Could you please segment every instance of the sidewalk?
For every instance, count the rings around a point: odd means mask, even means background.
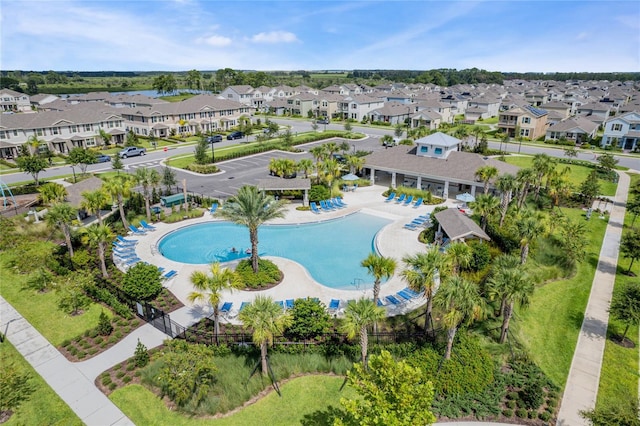
[[[132,421],[127,417],[99,390],[95,386],[92,378],[83,374],[77,366],[70,362],[62,355],[2,297],[0,297],[0,330],[5,333],[7,338],[21,354],[53,389],[69,406],[86,425],[133,425]]]
[[[580,416],[579,412],[595,408],[604,351],[609,315],[608,311],[610,304],[615,280],[615,276],[625,212],[625,205],[629,188],[630,178],[626,173],[619,173],[620,177],[614,203],[606,230],[592,287],[566,385],[557,421],[557,426],[573,426],[588,425],[587,421]]]

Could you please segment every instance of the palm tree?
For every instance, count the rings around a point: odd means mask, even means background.
[[[358,334],[360,338],[361,352],[361,362],[366,369],[367,364],[368,342],[367,326],[374,324],[385,317],[385,310],[369,299],[361,298],[361,299],[349,301],[345,310],[344,321],[341,327],[343,332],[347,334],[348,338],[353,338]]]
[[[85,191],[81,194],[83,198],[81,202],[80,207],[88,212],[88,213],[96,215],[99,223],[101,226],[103,223],[101,212],[101,208],[109,202],[108,194],[102,189],[91,191]]]
[[[516,176],[516,180],[518,183],[518,197],[517,206],[519,210],[521,208],[525,201],[532,183],[535,179],[535,174],[534,169],[528,168],[518,170]]]
[[[450,359],[453,343],[458,327],[462,324],[468,325],[477,319],[482,318],[484,310],[484,301],[480,295],[477,286],[472,282],[457,276],[452,276],[445,280],[434,297],[434,306],[443,310],[443,315],[442,321],[447,330],[447,345],[444,359]]]
[[[514,176],[510,174],[504,174],[497,179],[496,184],[497,189],[501,192],[500,215],[500,219],[499,226],[502,227],[504,222],[509,204],[512,198],[513,191],[517,188],[517,184],[516,180]]]
[[[452,270],[453,275],[459,275],[461,269],[468,267],[473,257],[473,254],[471,249],[468,245],[461,241],[457,241],[448,245],[446,252],[446,257],[447,257]]]
[[[479,215],[481,219],[481,228],[486,231],[487,222],[489,217],[493,215],[499,210],[500,204],[500,200],[496,197],[492,195],[488,194],[481,194],[477,196],[475,201],[469,203],[469,205],[475,214]]]
[[[41,202],[45,204],[54,203],[58,203],[63,202],[68,194],[66,188],[62,185],[58,183],[54,182],[50,182],[45,184],[38,188],[40,195]]]
[[[326,182],[328,187],[331,188],[333,181],[341,175],[342,171],[342,166],[336,159],[330,158],[323,161],[319,165],[319,174]]]
[[[95,225],[83,229],[83,240],[91,246],[97,247],[98,256],[100,261],[102,274],[104,278],[108,278],[109,276],[106,264],[105,255],[106,249],[105,244],[112,240],[114,236],[109,226],[101,224]]]
[[[566,197],[571,193],[572,186],[569,180],[569,176],[571,169],[567,166],[561,171],[554,170],[550,175],[547,181],[549,188],[549,195],[552,197],[554,206],[558,207],[561,198]]]
[[[233,271],[227,268],[221,268],[219,262],[215,262],[210,265],[210,273],[199,271],[194,271],[190,277],[191,282],[196,290],[189,293],[188,299],[191,303],[200,300],[204,300],[213,307],[214,327],[214,333],[217,341],[219,333],[219,305],[222,297],[221,293],[226,290],[240,289],[242,286],[242,281],[238,275]]]
[[[502,270],[513,269],[521,266],[520,257],[508,254],[501,254],[495,258],[492,264],[491,269],[491,274],[494,275],[498,273]],[[500,316],[504,310],[506,301],[502,299],[498,314],[495,316]]]
[[[401,272],[402,277],[406,280],[412,290],[420,293],[424,292],[424,296],[427,300],[425,314],[425,332],[429,329],[432,307],[433,296],[439,283],[436,283],[435,278],[446,269],[447,259],[443,253],[435,246],[428,249],[427,252],[404,257],[402,261],[409,267]]]
[[[520,238],[520,260],[521,264],[525,264],[527,260],[529,251],[530,243],[545,231],[547,218],[542,212],[525,209],[520,212],[514,223],[517,233]]]
[[[538,200],[543,178],[549,174],[555,167],[555,162],[549,155],[542,153],[534,155],[532,165],[535,175],[535,199]]]
[[[144,167],[136,169],[135,179],[137,183],[142,186],[143,192],[142,194],[145,201],[146,215],[148,221],[151,221],[151,213],[150,206],[152,194],[152,190],[159,186],[161,179],[160,175],[157,170]]]
[[[382,279],[389,279],[395,272],[397,265],[396,260],[392,258],[380,256],[374,253],[370,253],[361,263],[361,266],[367,268],[370,275],[374,276],[373,298],[374,304],[379,297],[380,290],[380,286]]]
[[[501,301],[503,320],[499,342],[503,344],[506,339],[509,327],[509,323],[516,303],[521,307],[526,307],[535,289],[534,283],[522,267],[517,267],[513,268],[499,268],[488,282],[488,292],[490,296],[500,298]]]
[[[45,220],[49,226],[60,229],[64,235],[70,258],[72,258],[74,254],[71,239],[71,224],[73,220],[77,218],[77,211],[69,203],[55,203],[48,211],[45,217]]]
[[[365,161],[364,157],[359,157],[355,155],[349,155],[345,158],[347,158],[347,165],[348,163],[350,169],[350,173],[356,173],[360,171],[364,167]]]
[[[333,142],[330,142],[323,144],[323,146],[327,153],[327,158],[332,158],[333,154],[339,151],[341,149],[340,148],[337,143]]]
[[[105,181],[103,188],[117,203],[124,228],[127,230],[129,226],[128,222],[127,222],[124,210],[124,198],[130,196],[130,192],[133,185],[133,181],[129,175],[117,175]]]
[[[251,259],[253,272],[258,273],[258,229],[260,225],[269,220],[285,217],[285,205],[288,200],[275,200],[273,196],[267,195],[254,186],[244,186],[238,191],[237,195],[229,199],[222,209],[218,209],[218,215],[235,223],[246,226],[249,231],[251,246]]]
[[[490,180],[498,175],[498,169],[494,166],[490,166],[486,165],[488,166],[483,166],[477,169],[474,175],[480,179],[480,180],[484,182],[483,194],[488,194]]]
[[[274,335],[281,334],[292,322],[291,314],[287,311],[283,311],[282,307],[267,296],[259,295],[239,313],[239,318],[245,328],[249,328],[253,330],[253,340],[255,344],[260,346],[261,353],[262,371],[263,375],[267,375],[268,371],[267,356],[268,345],[272,344]]]
[[[313,169],[313,162],[312,160],[307,158],[302,158],[304,159],[299,160],[297,164],[297,170],[303,172],[305,176],[305,178],[308,178],[310,173]]]
[[[309,153],[313,156],[314,160],[316,163],[328,157],[328,153],[324,145],[319,145],[317,146],[312,147],[314,148],[309,149]]]

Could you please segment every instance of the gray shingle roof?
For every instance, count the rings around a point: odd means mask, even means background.
[[[441,211],[435,214],[435,217],[438,222],[451,241],[454,241],[465,238],[479,238],[489,241],[490,237],[471,219],[454,207]]]

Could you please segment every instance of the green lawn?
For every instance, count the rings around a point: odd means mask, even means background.
[[[577,189],[593,169],[584,166],[565,164],[558,164],[555,170],[561,170],[568,166],[571,170],[569,177],[569,179],[573,187]],[[505,162],[524,168],[532,168],[533,156],[527,156],[523,155],[521,156],[505,156]],[[614,196],[618,184],[600,179],[601,196]]]
[[[355,391],[347,387],[341,392],[339,390],[345,378],[338,376],[304,376],[290,381],[280,386],[282,397],[273,392],[249,406],[227,417],[218,419],[202,419],[191,418],[167,409],[160,399],[141,385],[133,385],[117,390],[110,395],[110,399],[136,424],[140,425],[159,424],[170,424],[175,426],[188,425],[286,425],[300,424],[304,419],[307,424],[321,425],[325,417],[319,410],[327,410],[330,406],[339,407],[339,397],[354,397]]]
[[[4,425],[56,425],[63,426],[84,424],[68,406],[49,386],[8,341],[4,341],[0,346],[0,365],[7,365],[8,362],[14,362],[21,370],[30,372],[32,378],[32,382],[35,386],[35,392],[31,394],[30,398],[19,407]]]
[[[58,308],[58,297],[54,290],[44,293],[39,293],[33,290],[23,288],[28,276],[15,273],[7,268],[5,263],[6,253],[0,253],[0,279],[2,283],[0,287],[0,294],[54,346],[58,346],[65,340],[70,339],[84,332],[97,326],[100,313],[106,309],[97,304],[92,304],[82,315],[72,316],[65,313]]]
[[[536,289],[527,310],[517,309],[515,325],[511,328],[532,359],[556,384],[562,387],[565,385],[591,287],[606,226],[606,221],[594,216],[587,223],[588,246],[586,259],[578,265],[576,273],[571,279],[554,281]],[[564,213],[575,220],[585,220],[582,211],[563,209]]]
[[[597,407],[611,406],[622,399],[623,395],[628,395],[638,397],[638,385],[639,375],[638,370],[639,354],[638,327],[630,327],[626,337],[634,342],[635,348],[625,348],[614,342],[609,338],[606,342],[597,400]],[[618,263],[618,271],[615,284],[616,289],[632,281],[637,282],[640,271],[640,262],[636,261],[632,270],[637,277],[631,277],[622,273],[628,271],[630,260],[619,256]],[[610,317],[608,332],[609,337],[613,334],[621,335],[624,330],[624,325]],[[625,217],[625,232],[629,232],[632,216],[628,211]],[[631,174],[631,185],[640,180],[640,175]],[[634,226],[638,226],[637,218]]]

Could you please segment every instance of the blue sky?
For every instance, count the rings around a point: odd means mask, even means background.
[[[516,72],[613,71],[640,71],[640,2],[588,1],[330,1],[322,0],[290,1],[131,0],[127,1],[0,0],[0,70],[149,71],[215,70],[221,68],[264,70],[387,69],[479,68],[494,71]]]

